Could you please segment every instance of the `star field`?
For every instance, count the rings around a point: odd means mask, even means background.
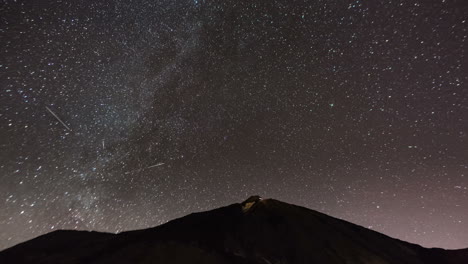
[[[429,247],[468,248],[468,4],[463,0],[387,1],[224,0],[94,1],[4,1],[0,6],[0,249],[8,247],[56,229],[77,229],[115,232],[151,227],[195,211],[206,210],[243,200],[250,195],[257,194],[308,207],[407,241]]]

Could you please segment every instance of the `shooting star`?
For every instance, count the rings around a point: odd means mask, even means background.
[[[147,169],[156,167],[164,165],[166,163],[157,163],[157,164],[149,166],[145,168],[142,168],[130,171],[125,172],[124,174],[129,174],[137,172],[140,172]]]
[[[61,123],[64,127],[70,131],[72,131],[72,129],[65,124],[50,108],[46,106],[45,106],[48,111]]]
[[[156,164],[148,167],[146,168],[151,168],[161,166],[165,164],[166,163],[158,163]]]

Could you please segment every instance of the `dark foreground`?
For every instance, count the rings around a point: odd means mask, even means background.
[[[348,263],[366,263],[385,264],[389,263],[426,264],[468,264],[468,249],[460,250],[427,249],[420,246],[397,240],[371,230],[301,207],[270,199],[263,200],[253,197],[241,204],[235,204],[210,211],[192,214],[157,227],[148,229],[114,234],[80,231],[58,231],[47,234],[0,252],[0,263],[148,263],[256,263],[260,264],[311,263]]]

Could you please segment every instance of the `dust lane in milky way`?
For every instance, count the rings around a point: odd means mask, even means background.
[[[381,3],[358,1],[262,1],[258,0],[150,1],[116,1],[105,3],[86,0],[66,1],[5,1],[1,8],[0,32],[2,41],[0,73],[0,249],[57,229],[81,229],[114,232],[154,226],[183,215],[241,201],[253,193],[312,208],[398,238],[423,245],[450,248],[468,247],[468,128],[467,5],[462,1],[394,1]]]

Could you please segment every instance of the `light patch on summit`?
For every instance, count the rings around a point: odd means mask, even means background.
[[[242,209],[245,213],[246,212],[252,207],[252,205],[256,203],[257,202],[248,202],[250,203],[245,203],[247,204],[243,205]]]
[[[248,198],[248,199],[241,203],[243,212],[246,212],[250,210],[251,209],[253,205],[262,200],[262,198],[260,196],[256,195]]]

